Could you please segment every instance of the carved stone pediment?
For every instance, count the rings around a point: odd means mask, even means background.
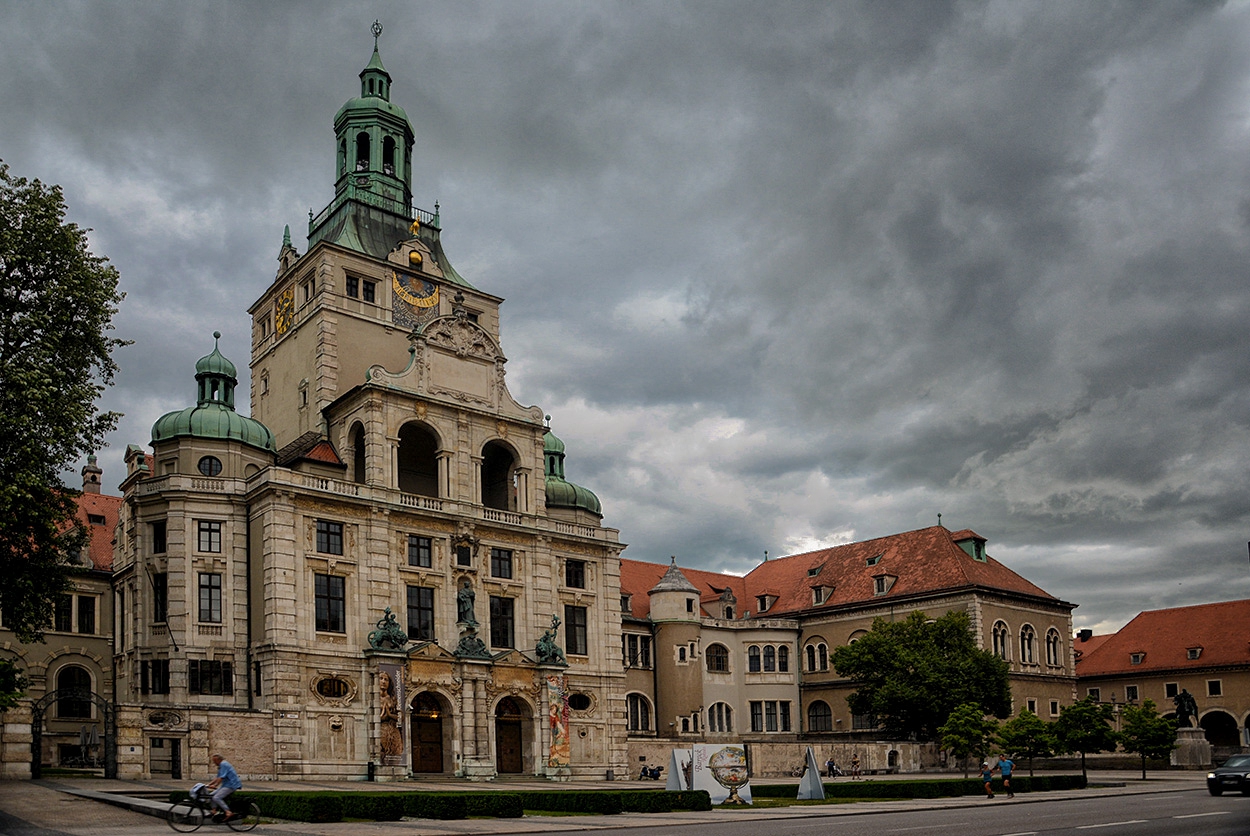
[[[502,352],[491,336],[478,325],[465,319],[457,317],[444,317],[432,322],[423,329],[420,335],[430,346],[453,353],[459,357],[473,357],[492,364],[498,359],[504,359]]]

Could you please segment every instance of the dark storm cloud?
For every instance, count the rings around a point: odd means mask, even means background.
[[[104,458],[107,478],[119,477],[124,444],[145,443],[154,418],[191,400],[193,364],[221,329],[223,350],[247,373],[248,307],[272,278],[284,224],[302,250],[307,218],[332,197],[332,114],[353,94],[372,45],[367,24],[382,17],[381,55],[417,131],[415,198],[425,208],[440,200],[449,256],[471,283],[507,298],[502,325],[513,394],[550,412],[569,449],[568,476],[596,491],[633,556],[742,572],[771,555],[943,522],[988,536],[991,553],[1054,594],[1080,604],[1078,623],[1113,628],[1141,609],[1250,595],[1244,543],[1250,538],[1250,372],[1248,234],[1250,223],[1250,18],[1245,7],[1187,3],[461,3],[419,8],[400,3],[105,4],[51,2],[0,6],[0,154],[17,173],[63,184],[72,213],[123,273],[121,378],[107,401],[128,416]]]

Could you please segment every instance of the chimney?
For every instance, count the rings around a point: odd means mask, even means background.
[[[1092,638],[1093,634],[1092,629],[1083,629],[1078,632],[1078,638],[1080,642],[1085,642]]]
[[[88,463],[83,467],[81,472],[83,477],[82,492],[85,494],[101,494],[100,483],[102,474],[102,470],[97,464],[97,458],[94,454],[88,455]]]

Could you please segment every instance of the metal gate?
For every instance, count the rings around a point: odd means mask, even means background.
[[[42,739],[45,714],[50,706],[62,700],[88,700],[100,709],[104,725],[103,749],[104,753],[104,778],[114,780],[117,776],[116,721],[113,706],[105,699],[93,691],[82,689],[59,689],[46,694],[32,704],[31,737],[31,778],[36,779],[41,778],[42,764]]]

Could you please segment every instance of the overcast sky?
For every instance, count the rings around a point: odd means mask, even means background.
[[[1045,2],[964,3],[388,2],[121,3],[0,0],[0,156],[17,174],[63,185],[71,220],[92,228],[93,249],[118,267],[127,296],[117,320],[121,373],[105,404],[127,414],[100,459],[110,491],[120,482],[126,443],[148,444],[156,417],[194,402],[194,363],[223,331],[222,350],[247,374],[250,304],[272,280],[285,224],[302,252],[308,215],[333,197],[334,112],[354,94],[374,44],[368,25],[382,19],[381,55],[416,132],[414,199],[423,208],[441,202],[445,249],[458,271],[477,287],[504,297],[502,332],[513,396],[547,411],[568,448],[567,477],[597,493],[632,558],[743,573],[763,558],[942,523],[986,536],[991,555],[1077,608],[1076,626],[1114,630],[1142,609],[1250,597],[1250,8],[1245,3]]]

